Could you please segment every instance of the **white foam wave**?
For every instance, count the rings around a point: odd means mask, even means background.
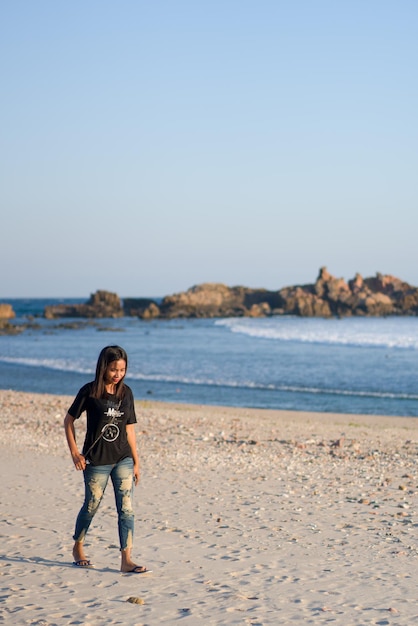
[[[310,343],[362,347],[375,347],[409,349],[418,350],[418,319],[414,318],[406,320],[384,320],[367,320],[363,319],[331,320],[296,318],[253,319],[243,318],[229,318],[215,321],[216,325],[228,328],[230,332],[245,335],[253,338],[291,342]]]
[[[130,371],[128,377],[130,379],[152,383],[170,383],[180,385],[187,385],[249,389],[264,391],[313,395],[328,395],[400,400],[418,400],[418,394],[387,392],[368,390],[338,389],[314,387],[310,386],[265,384],[251,381],[218,380],[214,379],[184,376],[177,376],[166,374],[148,374]],[[62,371],[86,374],[94,374],[93,368],[62,359],[43,359],[0,356],[0,362],[18,364],[34,367],[47,368]]]
[[[161,375],[148,375],[136,373],[134,374],[130,373],[130,378],[143,381],[169,383],[191,385],[201,385],[219,387],[239,388],[283,392],[322,395],[328,395],[366,397],[387,399],[412,400],[418,400],[418,394],[414,394],[387,392],[383,392],[364,390],[350,390],[300,386],[294,385],[285,385],[263,384],[250,381],[222,381],[206,378],[194,378],[181,376]]]
[[[85,374],[94,374],[94,369],[65,359],[52,359],[44,358],[44,359],[25,357],[14,357],[0,356],[0,362],[35,367],[42,367],[55,370],[73,372]]]

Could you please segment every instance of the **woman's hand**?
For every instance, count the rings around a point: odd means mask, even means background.
[[[67,413],[64,420],[64,427],[67,441],[74,464],[77,470],[85,470],[86,464],[85,457],[79,453],[76,441],[74,423],[74,417]]]
[[[135,424],[127,424],[126,427],[127,438],[131,451],[133,462],[133,473],[135,487],[138,484],[140,477],[139,461],[136,446]]]
[[[81,454],[78,452],[71,455],[76,469],[79,470],[84,470],[86,466],[86,464],[85,457]]]
[[[135,486],[137,485],[140,479],[140,472],[139,463],[134,463],[133,472],[134,482]]]

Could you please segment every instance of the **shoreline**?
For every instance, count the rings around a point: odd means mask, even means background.
[[[73,469],[61,424],[72,397],[0,390],[2,509],[1,529],[4,537],[4,551],[0,558],[0,617],[19,625],[60,626],[64,624],[172,624],[181,618],[210,625],[300,623],[354,625],[384,623],[402,625],[418,623],[416,596],[418,473],[418,418],[282,411],[143,401],[136,401],[138,422],[137,436],[141,462],[141,482],[135,493],[136,527],[134,558],[153,572],[144,576],[120,575],[117,533],[112,489],[110,484],[88,536],[85,550],[96,566],[94,570],[80,571],[70,566],[73,524],[82,500],[82,476]],[[83,435],[83,419],[75,428],[80,441]],[[138,597],[144,604],[129,604],[128,597]]]
[[[288,410],[184,403],[142,399],[135,401],[138,423],[139,443],[142,428],[148,430],[153,429],[152,420],[153,416],[159,419],[166,414],[186,422],[196,422],[203,433],[205,426],[229,427],[238,421],[248,429],[262,433],[267,429],[275,431],[281,429],[299,431],[304,426],[309,433],[315,428],[325,436],[327,427],[332,429],[329,434],[331,439],[341,435],[340,429],[351,431],[355,434],[360,427],[372,432],[383,433],[388,430],[410,431],[418,436],[418,417],[306,411]],[[30,435],[34,435],[33,448],[39,447],[40,438],[49,436],[50,452],[57,453],[64,442],[63,436],[63,420],[74,396],[7,390],[0,389],[0,416],[2,431],[2,442],[19,446],[19,441],[31,447]],[[26,436],[19,440],[15,437],[16,427]],[[83,432],[83,416],[79,421],[79,431]],[[21,418],[24,414],[24,429]]]

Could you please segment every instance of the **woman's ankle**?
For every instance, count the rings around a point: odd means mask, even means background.
[[[85,558],[84,547],[83,542],[77,542],[77,540],[74,544],[72,552],[75,560],[84,560]]]

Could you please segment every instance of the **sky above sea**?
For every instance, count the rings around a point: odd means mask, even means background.
[[[418,286],[415,239],[418,228],[417,192],[418,24],[418,3],[413,0],[294,0],[202,0],[119,0],[75,0],[71,2],[19,0],[0,3],[1,114],[0,193],[2,228],[0,297],[87,297],[99,288],[124,296],[164,296],[206,281],[278,289],[287,285],[314,282],[321,266],[347,281],[358,272],[365,276],[388,272]]]

